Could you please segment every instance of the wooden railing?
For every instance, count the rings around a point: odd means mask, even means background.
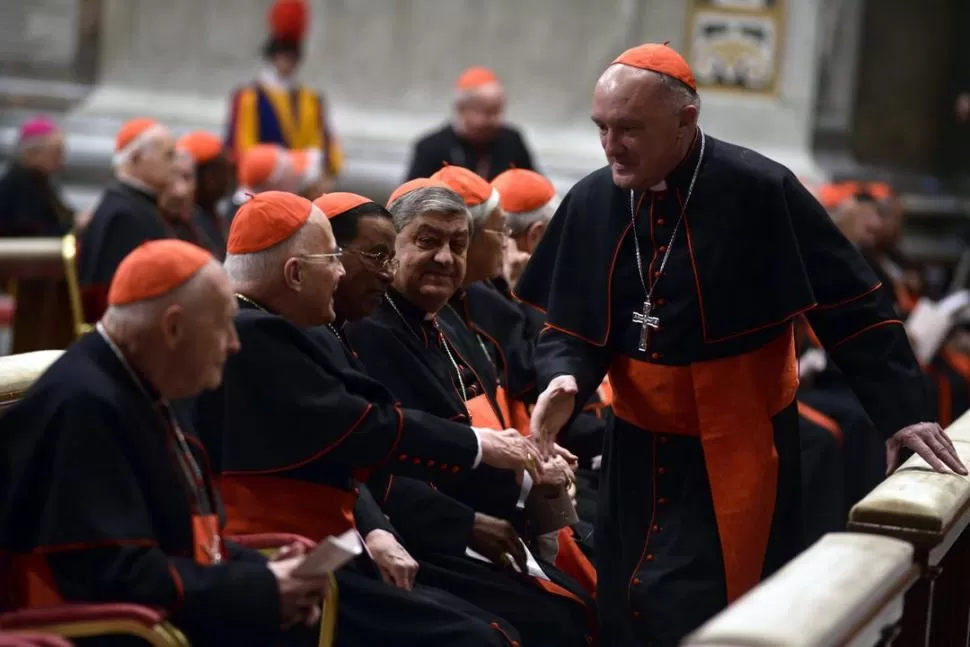
[[[919,569],[913,562],[913,546],[901,540],[856,533],[832,533],[825,536],[775,574],[740,599],[685,640],[686,647],[716,646],[721,647],[831,647],[844,645],[865,646],[888,644],[896,634],[902,618],[906,593],[919,578]]]
[[[72,234],[61,238],[0,238],[0,284],[8,290],[15,299],[12,352],[19,353],[45,349],[66,348],[76,337],[90,328],[85,325],[76,268],[76,240]]]

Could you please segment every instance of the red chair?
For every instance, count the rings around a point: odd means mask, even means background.
[[[29,609],[0,613],[0,630],[6,639],[21,634],[26,636],[44,633],[66,638],[82,638],[111,635],[125,635],[138,638],[155,647],[189,647],[190,643],[178,628],[167,621],[167,614],[163,611],[134,604],[88,604],[78,603],[46,608]],[[281,533],[231,537],[232,541],[260,551],[270,557],[281,548],[293,543],[301,543],[308,549],[315,546],[314,542],[297,535]],[[56,647],[71,643],[39,643],[35,642],[11,643],[18,645],[50,645]],[[323,634],[332,638],[332,630]],[[322,640],[320,644],[332,644]]]
[[[55,635],[31,633],[15,634],[0,635],[0,647],[72,647],[72,643],[65,639]]]

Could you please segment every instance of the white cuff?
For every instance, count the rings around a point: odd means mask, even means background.
[[[522,483],[519,498],[516,505],[517,509],[524,509],[526,501],[531,491],[533,484],[532,478],[529,472],[526,469],[523,473]]]
[[[476,457],[472,465],[472,469],[477,468],[480,464],[482,460],[483,456],[483,452],[480,434],[481,430],[472,426],[471,429],[474,433],[476,438],[477,450]]]

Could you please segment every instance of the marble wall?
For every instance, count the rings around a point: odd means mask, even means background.
[[[544,168],[561,183],[569,183],[602,163],[602,154],[588,118],[591,88],[602,69],[624,48],[641,42],[669,40],[674,47],[684,46],[688,2],[665,0],[312,0],[312,19],[303,79],[326,92],[333,109],[335,126],[348,148],[348,173],[395,179],[404,169],[409,141],[447,117],[453,80],[464,67],[475,64],[491,65],[505,82],[510,97],[509,118],[523,127]],[[176,124],[220,128],[225,120],[226,98],[233,85],[252,78],[259,66],[258,53],[265,37],[265,12],[271,0],[102,0],[100,85],[80,111],[86,115],[120,117],[148,113]],[[820,0],[787,0],[779,90],[776,96],[756,97],[710,91],[703,93],[702,123],[711,134],[758,149],[807,175],[819,175],[810,152],[817,71]]]

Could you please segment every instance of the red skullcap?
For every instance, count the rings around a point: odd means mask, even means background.
[[[337,192],[325,194],[313,201],[313,205],[317,206],[324,214],[328,219],[332,219],[363,204],[374,202],[368,198],[357,194],[346,192]]]
[[[213,259],[209,252],[193,244],[175,239],[164,239],[147,242],[138,247],[126,256],[119,265],[109,288],[108,305],[119,306],[155,298],[162,296],[181,286]]]
[[[554,199],[556,195],[556,189],[550,181],[539,173],[525,169],[510,169],[500,174],[492,181],[492,185],[498,192],[500,196],[500,203],[504,210],[511,213],[524,213],[538,210]]]
[[[259,252],[270,248],[290,238],[308,221],[314,205],[305,198],[293,194],[280,191],[268,191],[256,195],[242,205],[232,220],[227,245],[227,253],[232,254],[245,254]]]
[[[648,43],[627,50],[614,60],[612,64],[621,64],[662,74],[669,76],[680,81],[693,90],[697,90],[696,80],[690,67],[686,60],[672,48],[665,44]]]
[[[404,183],[394,190],[391,194],[386,204],[387,209],[398,199],[411,192],[418,189],[433,187],[442,188],[451,188],[446,184],[439,180],[428,178],[415,178]]]

